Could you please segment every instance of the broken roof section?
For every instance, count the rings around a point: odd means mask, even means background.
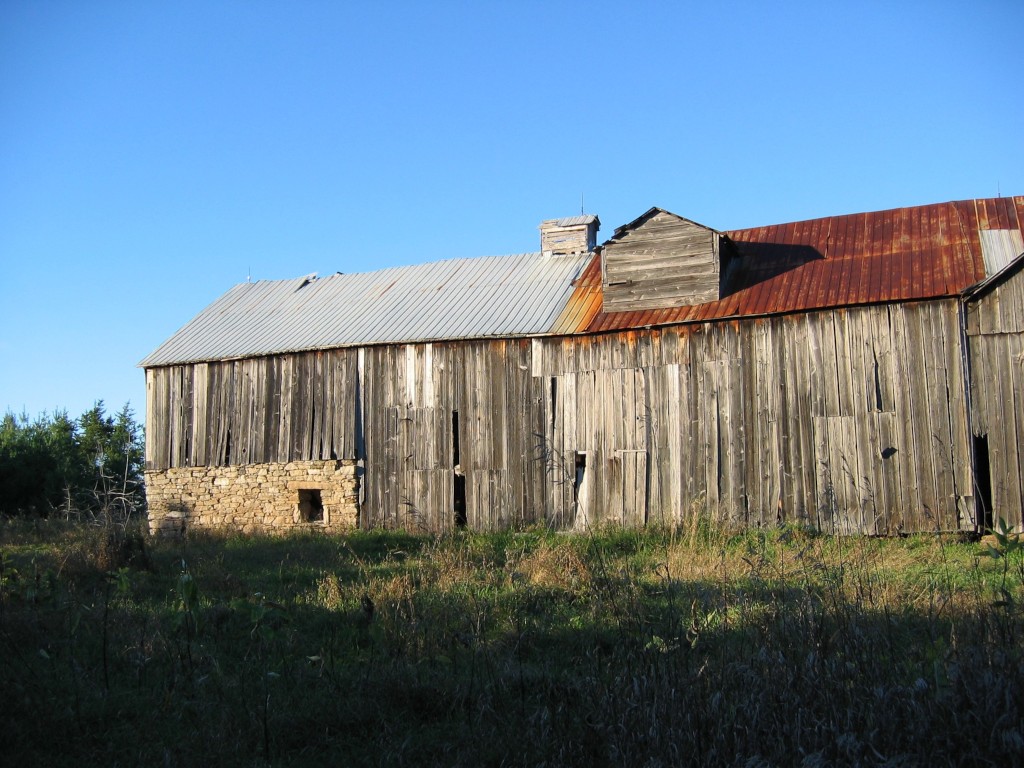
[[[798,312],[833,307],[953,296],[986,278],[986,273],[1004,262],[1024,231],[1024,196],[947,203],[833,217],[721,233],[731,253],[722,266],[720,299],[696,305],[628,312],[604,312],[600,255],[586,253],[549,259],[537,254],[449,260],[366,273],[239,284],[213,303],[140,363],[145,367],[361,345],[464,339],[587,333],[737,317]],[[619,230],[640,227],[650,211]]]

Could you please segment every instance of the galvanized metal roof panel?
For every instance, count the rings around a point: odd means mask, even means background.
[[[459,338],[546,334],[562,311],[582,268],[587,264],[590,255],[547,257],[535,253],[509,256],[449,260],[362,273],[278,281],[265,281],[236,285],[140,362],[145,367],[209,360],[239,358],[312,349]]]
[[[569,227],[585,225],[598,221],[598,216],[591,214],[589,215],[582,215],[551,220],[543,222],[541,226],[552,225],[559,227]]]
[[[999,272],[1024,251],[1024,239],[1020,230],[1008,229],[982,229],[980,233],[981,237],[981,244],[986,275],[991,276]]]

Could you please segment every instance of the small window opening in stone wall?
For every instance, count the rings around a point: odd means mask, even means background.
[[[324,508],[320,489],[300,489],[298,492],[299,496],[298,503],[300,521],[308,523],[320,523],[324,521]]]

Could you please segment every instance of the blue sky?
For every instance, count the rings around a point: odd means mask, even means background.
[[[135,364],[215,298],[240,281],[359,271],[436,259],[534,251],[541,219],[578,214],[581,201],[604,222],[599,240],[655,204],[721,230],[899,206],[1024,193],[1024,106],[1020,47],[1024,2],[777,3],[343,2],[4,2],[0,10],[0,411],[81,413],[101,398],[111,411],[130,401],[140,419],[144,413],[144,376]]]

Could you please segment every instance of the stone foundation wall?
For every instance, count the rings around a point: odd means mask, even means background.
[[[236,466],[176,468],[145,472],[150,534],[179,534],[188,529],[233,530],[245,533],[266,532],[283,532],[299,529],[351,530],[358,525],[358,484],[355,462],[330,460]]]

